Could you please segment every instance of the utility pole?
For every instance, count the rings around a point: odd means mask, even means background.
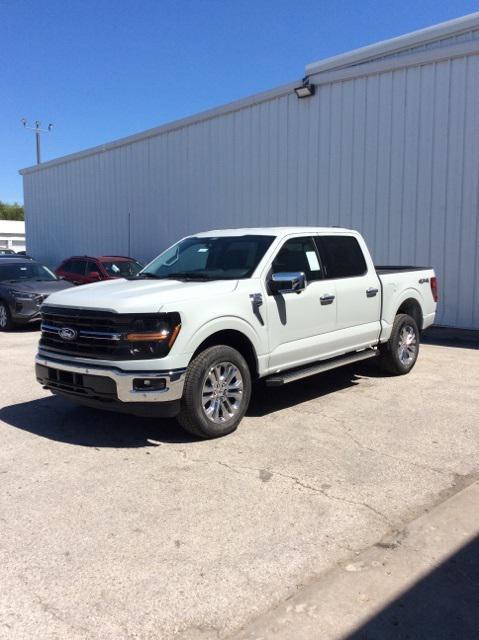
[[[41,122],[37,120],[35,122],[35,126],[33,127],[28,125],[26,118],[22,118],[21,121],[23,125],[26,129],[35,131],[36,143],[36,158],[37,164],[41,164],[41,133],[46,133],[51,131],[53,124],[50,123],[46,129],[41,129]]]

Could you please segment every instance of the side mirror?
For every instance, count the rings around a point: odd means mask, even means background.
[[[89,277],[94,280],[100,280],[101,278],[101,276],[99,272],[97,271],[93,271],[89,273]]]
[[[294,292],[299,293],[306,288],[306,280],[304,272],[282,272],[273,274],[269,284],[270,291],[274,294],[280,294]]]

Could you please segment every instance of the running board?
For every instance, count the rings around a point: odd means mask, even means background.
[[[320,373],[371,358],[376,357],[379,352],[375,349],[369,349],[362,351],[342,356],[316,364],[311,365],[298,369],[290,370],[283,373],[274,374],[266,378],[266,385],[274,387],[290,383],[306,377],[312,376]]]

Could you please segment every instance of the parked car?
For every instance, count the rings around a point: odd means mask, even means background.
[[[0,331],[10,330],[14,324],[25,324],[41,320],[40,307],[44,300],[53,292],[72,287],[70,283],[58,279],[48,268],[33,260],[16,256],[0,261]]]
[[[7,255],[5,256],[18,255],[13,250],[6,248],[0,248],[0,255]]]
[[[2,250],[0,250],[0,259],[8,258],[9,259],[21,258],[22,259],[33,259],[29,256],[20,254],[20,253],[11,252],[11,253],[2,252]]]
[[[204,439],[232,433],[246,413],[254,379],[263,378],[268,385],[279,386],[344,365],[375,358],[393,375],[408,374],[418,358],[420,332],[434,323],[438,285],[432,267],[375,267],[361,234],[347,229],[293,227],[212,231],[185,238],[159,256],[133,279],[98,283],[85,288],[56,293],[47,300],[42,309],[43,324],[36,364],[36,377],[45,388],[79,403],[107,409],[177,417],[184,429]]]
[[[98,258],[87,256],[73,256],[63,262],[55,271],[56,275],[75,284],[85,284],[105,280],[136,276],[143,266],[136,260],[130,257],[118,256],[103,256]]]

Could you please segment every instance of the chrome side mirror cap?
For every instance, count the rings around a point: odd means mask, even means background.
[[[293,293],[291,292],[299,293],[306,288],[306,278],[304,272],[279,272],[272,275],[269,285],[270,291],[275,294]]]

